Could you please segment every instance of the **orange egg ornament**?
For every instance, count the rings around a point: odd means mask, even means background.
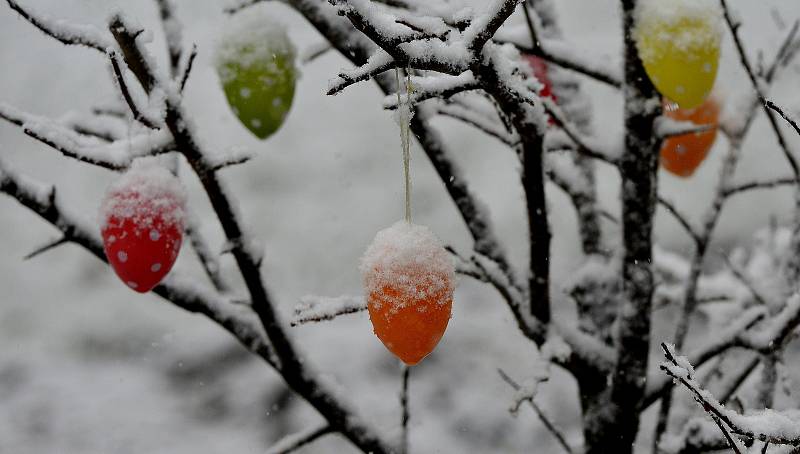
[[[676,104],[664,101],[664,116],[677,121],[689,121],[699,125],[710,125],[714,127],[708,131],[686,134],[665,139],[661,147],[660,156],[661,165],[668,171],[680,177],[688,177],[692,175],[705,159],[714,142],[716,137],[719,114],[719,104],[710,96],[704,103],[693,109],[680,109]]]
[[[450,319],[454,289],[455,273],[452,259],[434,234],[427,227],[401,221],[379,232],[363,256],[360,265],[370,317],[376,335],[391,352],[408,365],[415,365],[434,349],[442,337]]]

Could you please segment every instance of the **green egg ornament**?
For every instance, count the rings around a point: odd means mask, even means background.
[[[244,126],[260,139],[266,139],[281,127],[292,105],[298,72],[295,66],[296,50],[289,38],[284,25],[267,16],[263,11],[252,11],[248,10],[233,17],[223,33],[217,49],[215,65],[227,100],[233,112]]]

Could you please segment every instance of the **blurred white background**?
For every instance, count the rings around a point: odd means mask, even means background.
[[[289,394],[269,367],[243,353],[224,332],[201,317],[190,315],[153,296],[136,294],[121,284],[111,270],[74,245],[62,247],[26,262],[21,258],[58,232],[8,197],[0,196],[0,453],[261,453],[277,438],[320,419],[311,408]],[[284,314],[305,294],[359,294],[358,259],[375,232],[402,216],[399,132],[390,115],[380,109],[381,95],[372,83],[362,83],[333,98],[324,95],[330,78],[351,64],[333,52],[303,67],[294,105],[284,127],[264,143],[253,138],[230,112],[210,61],[217,35],[224,23],[223,2],[208,0],[175,0],[186,46],[196,43],[200,52],[186,92],[186,103],[207,149],[248,148],[259,152],[256,160],[222,172],[249,225],[266,249],[264,275]],[[412,373],[412,453],[529,452],[535,440],[538,452],[549,452],[550,437],[527,409],[514,419],[506,412],[513,392],[497,377],[497,366],[522,379],[532,366],[536,351],[518,332],[502,301],[487,287],[463,278],[457,292],[452,322],[438,350]],[[4,4],[0,5],[0,100],[36,114],[58,117],[72,111],[83,112],[115,96],[107,61],[91,50],[66,47],[44,36]],[[365,313],[298,329],[292,331],[319,370],[330,375],[371,419],[388,431],[396,430],[399,367],[374,336]],[[437,122],[474,189],[489,206],[500,238],[519,267],[526,262],[524,203],[513,152],[489,138],[447,119]],[[33,177],[59,186],[59,197],[95,224],[98,203],[114,175],[64,158],[24,135],[19,128],[0,122],[0,159]],[[611,0],[564,0],[557,2],[567,39],[597,54],[618,58],[621,41],[617,2]],[[471,247],[466,229],[422,151],[413,147],[414,221],[428,225],[446,242],[465,252]],[[19,0],[51,16],[102,27],[111,10],[120,7],[156,34],[150,49],[166,67],[166,54],[153,1],[63,0]],[[793,20],[800,17],[800,3],[792,0],[731,1],[744,23],[742,31],[753,59],[761,50],[768,63]],[[718,231],[717,248],[745,242],[772,217],[788,220],[790,195],[788,189],[740,196],[726,208]],[[556,301],[568,312],[570,303],[558,292],[566,277],[580,262],[573,210],[559,190],[549,185]],[[720,138],[706,163],[688,180],[660,173],[661,191],[698,222],[709,201],[726,141]],[[738,178],[788,175],[788,170],[763,117],[759,116],[746,142]],[[591,80],[584,85],[592,97],[596,133],[610,141],[621,134],[621,97],[613,90]],[[716,91],[730,111],[738,109],[749,87],[727,36]],[[578,409],[571,381],[555,380],[545,388],[539,400],[560,426],[573,428]],[[290,9],[276,2],[262,6],[288,24],[292,38],[301,50],[318,44],[323,38]],[[773,97],[796,114],[800,108],[797,62],[774,84]],[[222,236],[195,179],[187,177],[193,208],[201,214],[204,232],[221,250]],[[683,252],[689,245],[677,223],[659,212],[655,235],[666,248]],[[606,206],[616,213],[618,178],[603,166],[597,182]],[[350,445],[331,435],[302,452],[354,452]],[[185,248],[176,268],[197,273],[192,252]],[[232,279],[237,278],[227,257],[223,261]],[[787,27],[775,24],[773,7]],[[568,436],[577,441],[581,433],[573,429]],[[791,138],[795,150],[800,150],[800,139]]]

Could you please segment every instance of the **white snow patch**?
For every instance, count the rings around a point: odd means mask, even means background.
[[[109,187],[100,209],[100,224],[105,227],[111,218],[130,218],[139,226],[143,228],[151,228],[154,218],[160,217],[166,225],[178,225],[179,231],[183,229],[185,212],[186,196],[185,190],[177,178],[165,168],[161,166],[157,158],[142,158],[133,162],[131,168]],[[152,230],[149,233],[152,240]]]
[[[390,227],[379,232],[361,259],[360,270],[362,274],[366,294],[381,293],[385,287],[390,286],[398,291],[402,295],[412,295],[415,300],[423,300],[443,292],[454,292],[455,270],[451,256],[442,246],[439,240],[428,227],[414,224],[404,221],[399,221]]]

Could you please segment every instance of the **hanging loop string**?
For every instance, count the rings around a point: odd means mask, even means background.
[[[400,70],[396,67],[395,72],[397,85],[398,115],[399,120],[403,163],[404,180],[405,218],[406,222],[411,222],[411,190],[410,167],[410,122],[412,114],[412,110],[410,98],[412,93],[412,88],[410,76],[410,71],[406,71],[407,78],[406,83],[406,98],[404,103],[401,94],[402,86],[400,78]]]

